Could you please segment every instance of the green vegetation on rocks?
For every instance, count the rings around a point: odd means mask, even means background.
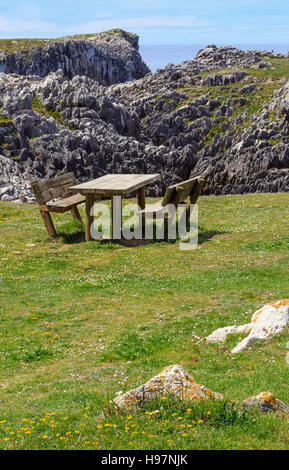
[[[0,52],[7,53],[13,53],[17,51],[23,51],[28,50],[32,48],[42,48],[54,43],[55,42],[64,42],[68,40],[74,40],[89,39],[95,37],[100,37],[104,35],[113,34],[118,34],[122,35],[124,33],[132,38],[137,38],[137,35],[130,33],[118,28],[96,33],[83,34],[79,34],[67,36],[56,38],[24,38],[4,39],[0,39]]]

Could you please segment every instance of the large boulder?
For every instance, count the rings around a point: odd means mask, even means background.
[[[289,299],[283,299],[283,300],[272,302],[264,306],[253,314],[250,323],[238,326],[234,325],[217,329],[205,339],[210,343],[215,343],[224,342],[229,334],[238,333],[249,333],[249,335],[240,342],[232,349],[231,353],[238,353],[244,350],[251,343],[258,340],[263,340],[280,333],[289,325]]]
[[[114,403],[119,407],[129,409],[139,407],[155,398],[156,398],[168,395],[176,397],[180,399],[196,401],[212,399],[223,399],[221,394],[214,392],[199,384],[179,365],[172,365],[163,369],[160,374],[156,375],[144,384],[119,396],[114,399]]]

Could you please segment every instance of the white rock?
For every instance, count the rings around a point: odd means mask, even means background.
[[[205,339],[210,343],[214,343],[225,342],[227,335],[235,333],[240,333],[244,332],[250,334],[240,342],[232,349],[231,353],[238,353],[244,350],[251,342],[264,339],[282,332],[289,324],[289,299],[284,299],[266,305],[254,313],[251,319],[251,323],[238,326],[229,326],[215,330],[215,331]]]
[[[236,326],[237,325],[216,329],[211,335],[206,338],[208,342],[213,343],[217,343],[224,342],[226,339],[227,335],[236,333],[249,332],[250,332],[251,328],[251,324],[244,324],[246,325]]]

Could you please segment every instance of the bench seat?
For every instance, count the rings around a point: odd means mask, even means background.
[[[59,212],[61,213],[69,210],[74,206],[85,202],[85,197],[80,194],[75,194],[75,195],[64,198],[59,198],[52,201],[47,202],[46,206],[50,211]]]
[[[145,214],[150,215],[148,214],[153,214],[165,211],[166,209],[162,204],[162,200],[160,200],[155,203],[147,205],[143,210],[139,211],[139,214]]]

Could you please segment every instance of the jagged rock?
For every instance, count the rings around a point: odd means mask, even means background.
[[[195,59],[200,60],[203,62],[212,63],[218,66],[218,67],[222,66],[224,67],[231,64],[235,66],[245,66],[247,67],[260,61],[260,59],[254,51],[244,51],[231,46],[224,46],[219,48],[215,45],[210,45],[202,49],[196,54]]]
[[[234,354],[242,351],[253,342],[259,340],[263,340],[280,333],[289,325],[289,300],[285,299],[279,301],[273,302],[264,306],[253,314],[250,323],[238,326],[235,325],[217,329],[205,339],[210,343],[215,343],[224,342],[227,336],[234,333],[249,333],[249,335],[240,342],[230,352]]]
[[[0,56],[0,72],[11,74],[14,73],[22,75],[38,75],[43,78],[50,73],[59,69],[63,69],[65,77],[70,78],[76,75],[84,75],[92,78],[104,84],[111,84],[140,78],[151,71],[139,56],[138,47],[138,36],[123,31],[99,33],[93,36],[74,39],[68,38],[61,38],[54,42],[42,45],[43,47],[34,47],[30,49],[21,50],[14,53],[5,53]]]
[[[53,117],[47,119],[43,117],[31,110],[26,111],[15,115],[13,122],[16,128],[21,130],[29,139],[49,134],[54,134],[58,133],[58,129],[56,125],[55,121]]]
[[[258,395],[250,397],[243,401],[243,406],[253,407],[259,409],[262,413],[273,412],[280,412],[288,414],[289,412],[289,406],[283,402],[279,400],[270,392],[262,392]]]
[[[15,90],[13,87],[7,90],[3,100],[3,107],[2,112],[6,112],[10,115],[18,111],[31,109],[32,105],[32,97],[29,89],[25,87],[20,90]]]
[[[27,181],[32,180],[32,174],[22,169],[17,163],[10,159],[0,155],[0,198],[7,201],[12,200],[19,198],[25,194],[27,195],[27,202],[33,202],[32,192]]]
[[[242,94],[250,93],[254,90],[255,86],[254,84],[250,84],[252,85],[248,85],[240,89],[239,93]]]
[[[248,75],[246,72],[242,71],[237,71],[231,74],[214,74],[206,76],[202,81],[202,85],[213,86],[223,86],[238,82]]]
[[[143,406],[147,402],[155,398],[168,395],[176,397],[180,399],[196,401],[212,399],[223,399],[221,394],[214,392],[199,384],[180,366],[176,365],[172,365],[163,369],[161,373],[150,379],[149,381],[135,389],[131,390],[117,397],[113,401],[118,407],[130,409]]]
[[[248,192],[266,192],[289,191],[289,83],[285,81],[269,102],[248,119],[248,110],[236,113],[237,108],[250,101],[249,90],[259,93],[256,78],[242,70],[235,69],[260,64],[262,57],[275,57],[271,53],[239,50],[230,46],[221,47],[209,46],[197,54],[195,58],[176,65],[171,64],[152,75],[143,69],[139,74],[137,63],[124,60],[132,54],[137,62],[137,38],[125,33],[110,33],[86,39],[64,39],[41,50],[33,49],[33,63],[41,58],[46,74],[50,69],[50,58],[42,58],[43,51],[54,53],[72,54],[75,46],[75,60],[67,60],[67,65],[53,60],[53,65],[64,67],[42,78],[38,75],[0,74],[0,154],[13,161],[13,169],[17,168],[29,187],[29,179],[54,177],[60,171],[74,171],[79,181],[98,177],[106,173],[126,172],[143,173],[161,173],[162,180],[148,189],[148,196],[161,196],[167,186],[201,174],[207,179],[203,194],[240,194]],[[97,54],[93,52],[91,65],[87,65],[87,56],[80,62],[78,53],[88,47],[101,50],[104,55],[101,63],[107,73],[100,77]],[[2,187],[10,187],[2,196],[7,200],[16,200],[19,194],[18,188],[2,175]],[[113,76],[109,63],[114,54],[114,66],[120,71],[113,77],[122,83],[110,84]],[[217,72],[224,67],[234,69],[229,75]],[[193,99],[188,91],[188,84],[195,86]],[[219,86],[220,92],[217,97],[211,88]],[[23,73],[38,72],[27,66]],[[31,197],[29,190],[23,189],[25,196]],[[143,77],[136,80],[128,81],[136,77]]]
[[[258,68],[261,68],[272,67],[272,63],[267,61],[262,61],[258,64]]]

